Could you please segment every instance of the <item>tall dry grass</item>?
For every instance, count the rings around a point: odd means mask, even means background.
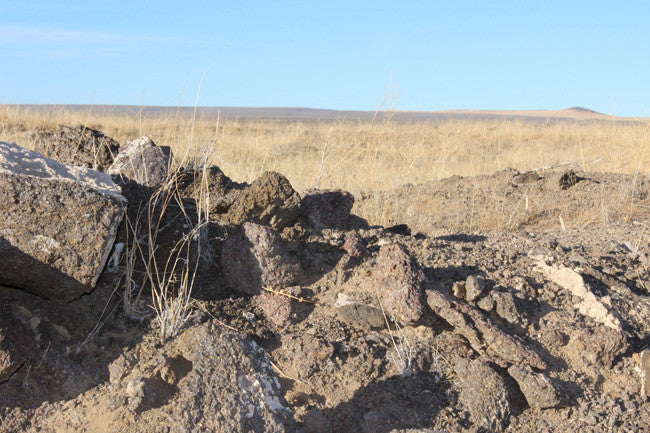
[[[508,167],[524,170],[570,161],[584,165],[587,170],[650,174],[650,131],[648,125],[618,122],[530,123],[522,121],[463,121],[404,123],[392,121],[357,122],[346,121],[326,122],[261,120],[253,121],[224,120],[213,117],[196,117],[140,115],[131,116],[95,111],[37,110],[12,106],[0,106],[0,140],[14,141],[27,147],[31,145],[27,132],[34,129],[81,124],[100,130],[122,143],[144,134],[149,135],[158,145],[168,145],[178,155],[211,153],[214,157],[212,161],[234,180],[250,182],[266,170],[274,170],[286,175],[299,192],[309,187],[340,188],[352,191],[369,191],[384,190],[407,183],[420,183],[456,175],[487,174]]]

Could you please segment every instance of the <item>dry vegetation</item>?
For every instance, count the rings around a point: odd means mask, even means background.
[[[588,170],[650,175],[650,128],[647,124],[611,121],[545,123],[466,121],[403,123],[392,121],[358,122],[345,121],[327,122],[307,122],[270,120],[242,121],[203,117],[191,118],[180,116],[129,116],[106,113],[62,111],[38,111],[10,106],[0,107],[0,140],[14,141],[21,145],[30,146],[27,131],[39,128],[55,128],[62,124],[69,125],[82,124],[102,131],[122,143],[144,134],[148,135],[159,145],[169,145],[177,155],[210,154],[224,172],[236,181],[251,181],[267,170],[275,170],[287,176],[298,192],[311,187],[340,188],[352,191],[371,191],[386,190],[408,183],[416,184],[456,175],[488,174],[507,167],[523,170],[542,167],[569,161]]]

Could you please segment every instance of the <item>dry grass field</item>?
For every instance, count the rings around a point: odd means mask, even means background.
[[[491,173],[508,167],[523,171],[568,162],[588,171],[650,174],[650,127],[645,122],[597,121],[568,122],[484,121],[462,120],[438,122],[406,122],[391,120],[357,121],[338,121],[225,120],[214,116],[160,115],[132,115],[73,111],[64,109],[41,111],[13,106],[1,106],[0,111],[0,140],[13,141],[27,147],[31,145],[28,132],[35,129],[53,129],[61,125],[81,124],[100,130],[122,143],[145,134],[150,136],[157,144],[170,146],[176,155],[196,156],[204,154],[234,180],[250,182],[266,170],[273,170],[284,174],[299,192],[311,187],[340,188],[354,192],[374,192],[388,190],[406,184],[418,184],[445,178],[455,175],[472,176]],[[373,223],[383,223],[381,216]]]

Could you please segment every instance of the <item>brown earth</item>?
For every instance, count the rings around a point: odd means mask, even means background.
[[[0,299],[35,335],[30,355],[0,388],[0,432],[138,432],[209,431],[210,419],[198,418],[189,398],[209,399],[209,391],[201,376],[229,370],[225,363],[209,363],[209,357],[247,340],[264,349],[278,381],[283,402],[298,423],[264,417],[268,431],[347,432],[401,432],[460,431],[633,432],[650,429],[650,408],[642,391],[635,355],[650,347],[650,225],[648,207],[648,178],[576,171],[578,181],[564,190],[559,181],[566,171],[525,173],[505,171],[478,178],[454,178],[419,186],[409,185],[395,191],[358,197],[353,212],[361,216],[373,200],[381,200],[393,223],[405,223],[420,234],[412,236],[368,224],[353,216],[345,229],[314,230],[297,225],[283,231],[286,253],[298,259],[303,272],[293,288],[269,287],[253,296],[234,290],[213,266],[209,287],[195,287],[196,300],[193,315],[178,336],[161,343],[152,317],[133,320],[122,304],[123,273],[118,269],[106,270],[94,291],[69,303],[48,300],[14,289],[0,287]],[[418,310],[403,323],[383,308],[390,305],[402,316],[409,307]],[[392,283],[408,293],[408,300],[381,291]],[[476,232],[487,221],[500,230],[490,233]],[[253,368],[236,352],[233,359],[244,368]],[[188,415],[204,424],[181,424]],[[238,406],[231,412],[245,420],[245,412]],[[210,334],[227,338],[207,344]],[[220,241],[216,236],[210,240],[219,251]],[[230,381],[218,386],[229,390]],[[560,228],[560,214],[566,230]]]

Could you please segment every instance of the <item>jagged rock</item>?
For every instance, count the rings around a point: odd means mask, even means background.
[[[155,187],[160,186],[167,178],[170,164],[171,154],[171,149],[167,146],[156,146],[152,140],[147,136],[143,136],[135,140],[128,142],[120,151],[115,158],[112,164],[108,169],[107,174],[120,175],[126,178],[148,187]]]
[[[472,422],[477,426],[494,432],[503,430],[508,424],[511,414],[511,410],[508,400],[507,388],[503,378],[491,367],[480,359],[470,360],[460,358],[455,363],[454,368],[457,380],[456,387],[460,390],[459,397],[460,402],[466,407],[470,414]]]
[[[517,365],[513,365],[508,368],[508,374],[514,378],[525,397],[530,407],[537,409],[546,409],[556,407],[562,405],[562,400],[560,392],[556,388],[551,380],[545,375],[541,373],[534,373],[531,369],[522,367]]]
[[[590,289],[580,274],[564,266],[548,266],[543,259],[539,258],[535,269],[551,281],[569,291],[573,296],[578,297],[581,301],[575,305],[577,309],[581,314],[589,317],[602,324],[611,328],[616,331],[620,331],[622,328],[620,321],[614,314],[611,307],[611,300],[609,296],[597,297]]]
[[[64,164],[71,164],[103,171],[107,170],[112,163],[119,150],[119,143],[99,131],[80,125],[72,127],[64,126],[53,132],[38,132],[31,134],[34,141],[34,149],[47,157]]]
[[[34,336],[31,329],[20,321],[12,311],[10,307],[0,301],[0,383],[6,381],[28,358],[35,345]]]
[[[399,322],[415,322],[422,316],[424,309],[422,298],[424,288],[425,276],[416,259],[401,245],[393,243],[384,245],[380,249],[376,263],[372,272],[372,284],[376,288],[379,299],[387,313],[394,316]]]
[[[366,246],[359,236],[355,233],[351,233],[346,236],[345,241],[343,246],[343,250],[351,257],[362,257],[368,253]]]
[[[46,298],[75,299],[93,288],[103,268],[114,241],[118,227],[123,217],[126,201],[118,192],[109,175],[89,169],[62,164],[10,143],[0,142],[0,258],[0,283],[22,289]]]
[[[348,192],[339,189],[333,190],[308,189],[304,194],[300,206],[300,214],[312,227],[318,230],[326,228],[334,228],[341,229],[345,228],[352,208],[354,204],[354,196]]]
[[[494,299],[496,306],[496,314],[509,323],[524,328],[529,324],[528,318],[526,317],[526,313],[520,305],[525,304],[531,305],[522,299],[517,297],[510,292],[499,290],[495,290],[490,293],[491,298]]]
[[[293,414],[286,406],[279,383],[265,352],[251,339],[214,324],[207,324],[192,330],[186,338],[183,354],[185,362],[191,369],[178,385],[179,390],[171,407],[175,427],[194,432],[287,432],[297,430]]]
[[[237,196],[225,216],[225,221],[234,224],[241,224],[248,222],[269,226],[280,230],[293,224],[298,214],[300,203],[300,197],[285,177],[275,172],[265,172],[248,187]]]
[[[468,302],[474,302],[484,291],[486,286],[486,282],[483,278],[475,276],[468,276],[465,282],[465,286],[466,298]]]
[[[232,181],[218,166],[211,166],[204,169],[198,168],[185,168],[178,173],[178,183],[179,189],[184,197],[200,201],[205,205],[212,217],[226,213],[235,200],[248,185],[243,183],[239,183]]]
[[[278,232],[267,226],[251,223],[246,223],[242,226],[231,226],[221,249],[221,264],[226,282],[234,289],[256,295],[264,286],[276,290],[282,289],[292,285],[302,273],[299,261],[296,256],[287,251]]]
[[[427,290],[427,303],[436,314],[453,326],[454,330],[466,338],[474,350],[480,353],[485,353],[487,345],[497,357],[497,361],[519,364],[525,364],[540,369],[546,369],[547,365],[535,351],[525,345],[523,341],[515,335],[511,335],[502,330],[487,318],[484,313],[474,307],[461,302],[454,301],[444,294],[437,290]]]

